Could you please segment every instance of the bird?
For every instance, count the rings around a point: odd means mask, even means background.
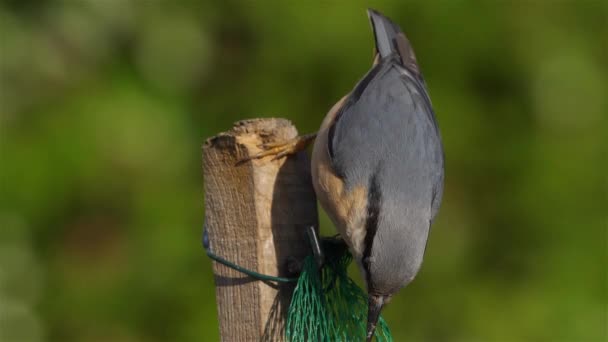
[[[313,185],[318,199],[352,254],[363,278],[368,296],[368,304],[366,340],[372,341],[381,310],[395,294],[411,282],[420,270],[427,244],[430,228],[438,212],[442,199],[444,183],[444,154],[441,136],[424,78],[419,67],[412,45],[399,26],[390,19],[374,9],[367,10],[375,41],[372,67],[354,87],[328,111],[317,133],[301,136],[289,141],[262,145],[262,151],[252,157],[257,159],[272,155],[276,159],[298,152],[314,141],[311,162]]]

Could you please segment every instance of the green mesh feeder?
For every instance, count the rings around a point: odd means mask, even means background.
[[[301,272],[298,278],[288,278],[265,275],[242,267],[213,253],[210,247],[206,226],[203,230],[203,245],[209,258],[257,279],[281,283],[297,282],[288,311],[286,334],[287,341],[293,342],[356,341],[364,341],[366,337],[368,303],[366,293],[354,283],[347,273],[348,266],[352,261],[352,257],[342,240],[334,239],[324,239],[322,250],[314,227],[307,227],[312,249],[314,253],[305,258]],[[392,342],[393,340],[386,322],[381,316],[378,321],[374,336],[378,342]]]
[[[309,256],[305,259],[303,268],[294,291],[288,313],[286,332],[287,340],[292,342],[315,341],[364,341],[366,334],[368,304],[366,293],[351,280],[347,273],[348,266],[352,261],[352,256],[343,245],[326,241],[324,245],[325,262],[320,272],[318,268],[318,264],[313,256]],[[375,333],[376,340],[391,342],[392,338],[390,331],[384,319],[380,316]]]

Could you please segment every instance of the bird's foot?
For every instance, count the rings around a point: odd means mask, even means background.
[[[315,139],[316,133],[303,135],[286,141],[269,143],[262,144],[257,146],[263,151],[240,160],[238,163],[239,164],[255,159],[260,159],[269,156],[274,157],[270,160],[276,160],[286,156],[295,154],[306,149],[311,142]]]

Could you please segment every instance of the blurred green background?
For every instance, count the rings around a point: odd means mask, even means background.
[[[274,116],[290,118],[302,132],[316,131],[326,111],[360,79],[371,63],[373,41],[364,8],[376,7],[399,23],[412,40],[425,76],[442,131],[446,156],[446,185],[442,211],[433,229],[422,272],[384,311],[397,341],[607,341],[607,228],[608,2],[597,0],[569,1],[334,1],[312,2],[112,0],[11,1],[0,1],[0,341],[214,341],[219,339],[211,267],[199,243],[204,212],[200,148],[205,138],[230,128],[233,121],[254,117]],[[333,232],[325,215],[321,221],[324,232]]]

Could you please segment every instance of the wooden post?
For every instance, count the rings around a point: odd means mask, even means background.
[[[240,159],[260,152],[258,145],[269,142],[286,140],[297,136],[297,129],[286,119],[254,119],[237,122],[231,130],[208,139],[203,147],[203,165],[205,196],[205,216],[211,250],[216,254],[244,267],[264,274],[286,276],[294,276],[286,271],[288,262],[292,257],[301,260],[311,252],[304,227],[311,225],[318,226],[316,200],[311,182],[310,161],[305,153],[273,161],[268,157],[236,165]],[[213,269],[215,276],[219,326],[222,341],[255,341],[262,340],[275,341],[284,339],[284,323],[294,284],[282,284],[266,283],[252,278],[214,261]]]

